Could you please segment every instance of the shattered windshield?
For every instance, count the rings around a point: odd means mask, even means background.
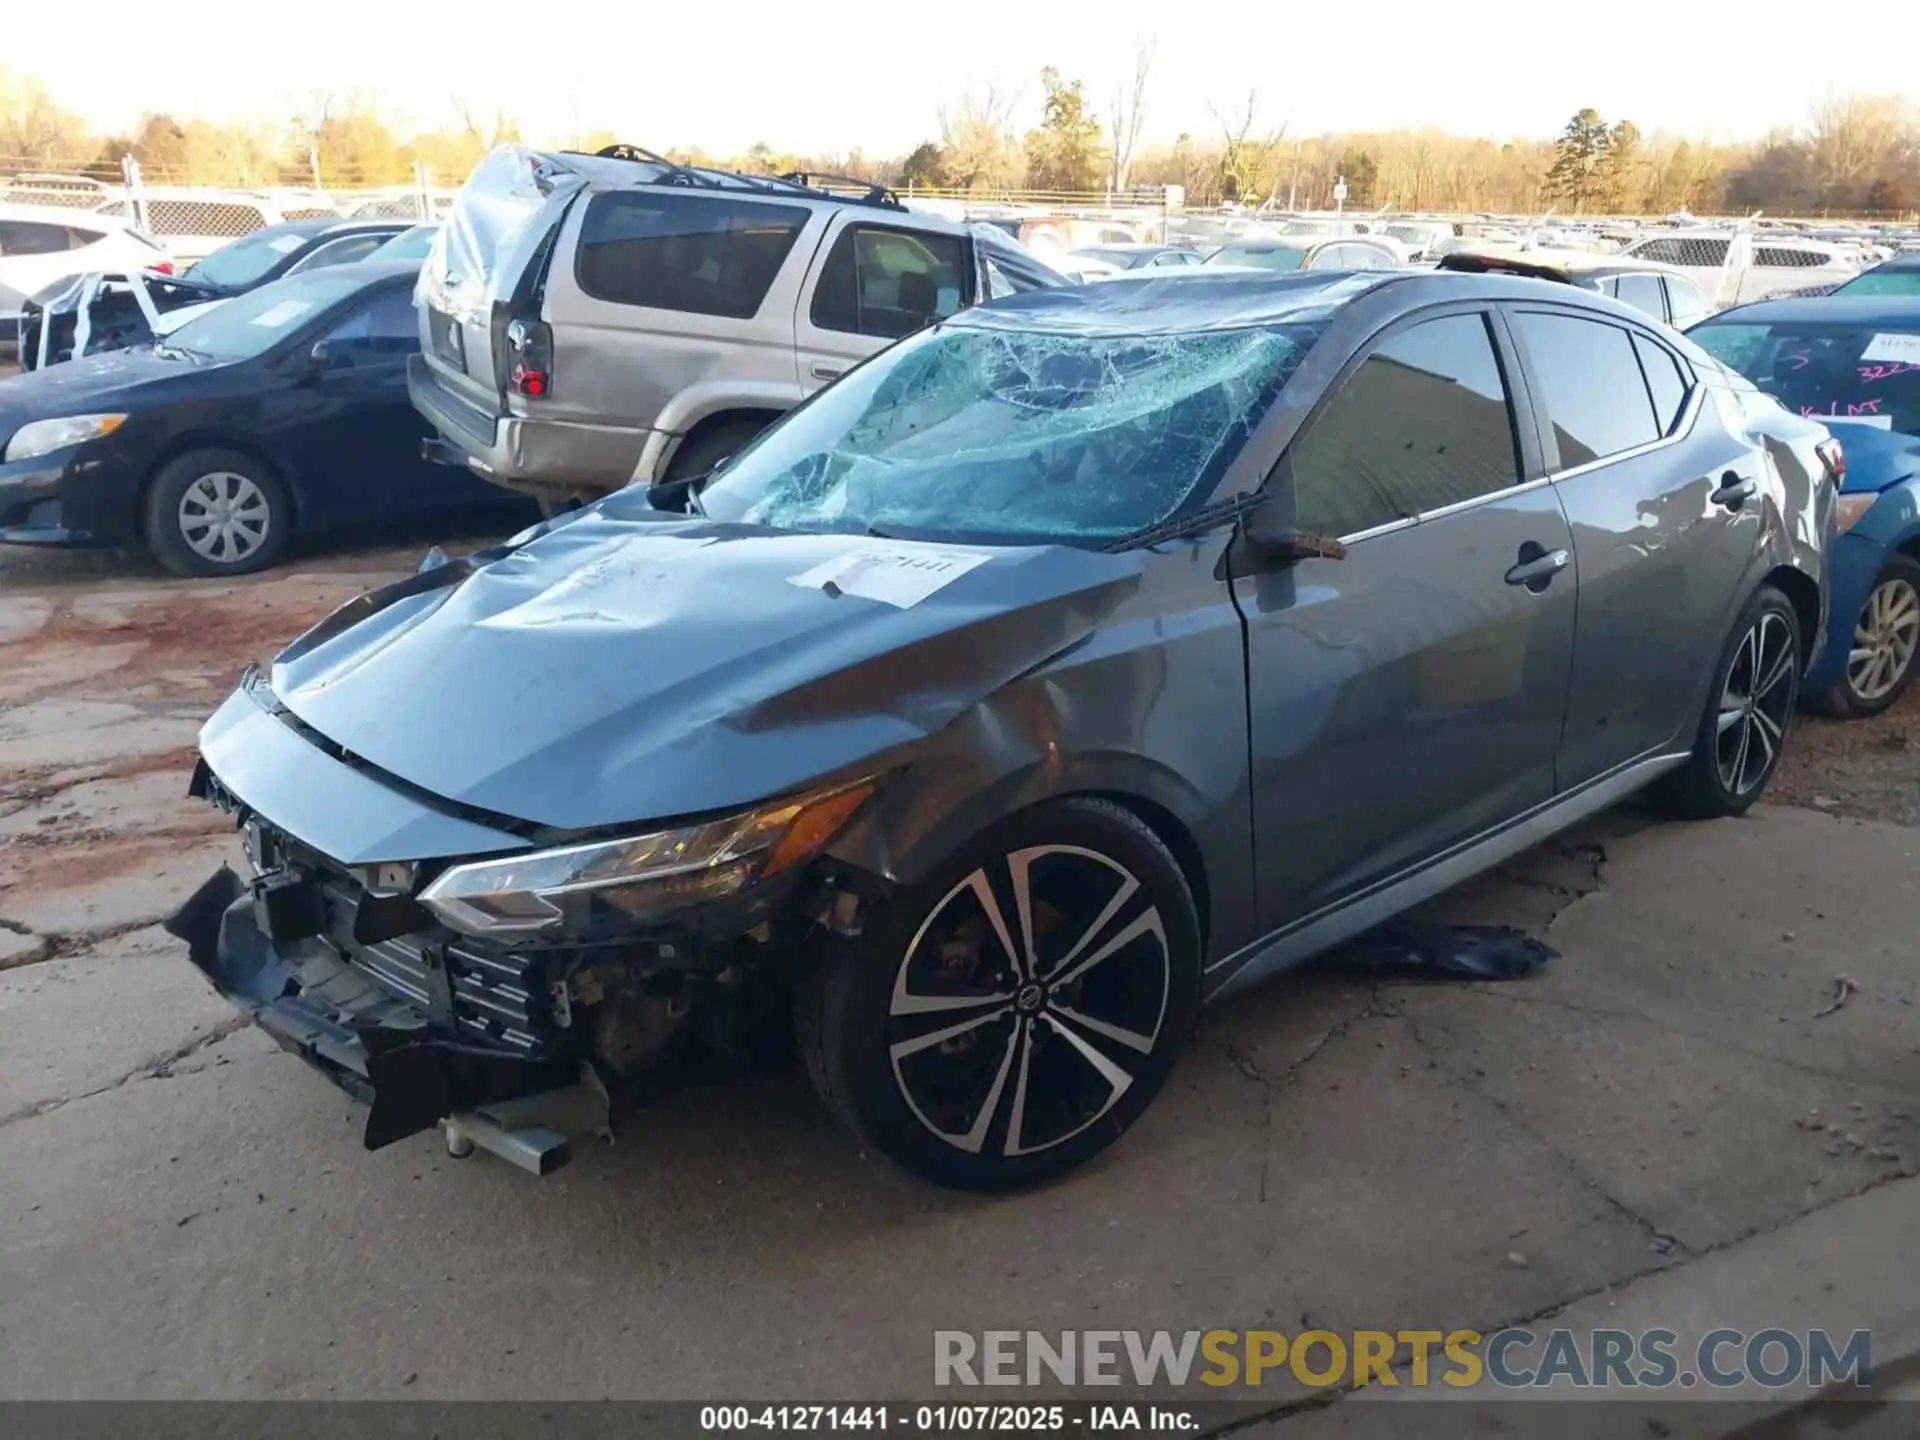
[[[1319,322],[1164,335],[1108,335],[947,326],[907,339],[833,385],[742,452],[701,496],[702,509],[715,518],[785,528],[1029,540],[1097,541],[1129,535],[1204,499],[1320,332]]]

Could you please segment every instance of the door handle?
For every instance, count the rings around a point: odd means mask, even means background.
[[[1565,549],[1546,550],[1534,542],[1527,542],[1520,550],[1518,562],[1505,572],[1506,583],[1525,587],[1532,593],[1540,593],[1550,584],[1554,576],[1571,563],[1570,553]]]
[[[839,377],[845,372],[845,367],[819,362],[813,362],[809,367],[810,373],[814,378],[825,381],[830,381]]]
[[[1754,480],[1730,470],[1721,474],[1719,487],[1713,491],[1709,497],[1712,503],[1723,506],[1731,510],[1738,510],[1744,502],[1755,494],[1757,486]]]

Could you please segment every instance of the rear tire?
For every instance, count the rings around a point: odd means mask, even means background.
[[[1694,748],[1686,764],[1663,779],[1657,793],[1670,811],[1685,818],[1706,819],[1742,815],[1763,793],[1777,765],[1794,716],[1803,657],[1798,613],[1783,592],[1767,584],[1761,587],[1743,612],[1714,670],[1714,681],[1696,733]]]
[[[292,541],[296,521],[287,489],[271,468],[249,455],[231,450],[210,448],[186,453],[167,463],[155,476],[145,496],[144,521],[148,546],[159,561],[175,573],[193,578],[232,576],[256,572],[277,562]]]
[[[1171,852],[1136,815],[1108,801],[1082,797],[1051,802],[1013,816],[966,845],[923,884],[873,913],[858,942],[835,940],[804,970],[796,996],[796,1025],[804,1061],[823,1100],[856,1134],[902,1167],[949,1188],[993,1190],[1034,1183],[1075,1167],[1116,1141],[1153,1100],[1191,1032],[1198,1007],[1201,963],[1198,923],[1190,886]]]
[[[1920,654],[1920,563],[1903,554],[1892,554],[1882,569],[1849,634],[1849,659],[1840,682],[1814,700],[1818,709],[1840,718],[1863,718],[1881,713],[1893,705],[1911,684]]]

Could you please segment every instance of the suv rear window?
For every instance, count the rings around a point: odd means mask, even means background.
[[[588,296],[613,303],[745,319],[755,315],[811,212],[803,208],[729,199],[618,191],[593,198],[582,223],[576,267],[577,282]]]

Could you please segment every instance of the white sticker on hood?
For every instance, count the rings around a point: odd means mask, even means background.
[[[277,254],[286,255],[298,249],[306,242],[306,237],[299,234],[288,234],[272,238],[267,243],[267,248]]]
[[[835,594],[853,595],[906,609],[920,603],[991,558],[991,553],[929,546],[902,547],[882,545],[866,545],[788,579],[791,584]]]
[[[270,328],[284,326],[298,319],[316,306],[312,302],[292,300],[279,302],[251,319],[251,324]]]
[[[1871,342],[1862,352],[1860,357],[1863,362],[1891,362],[1913,364],[1920,364],[1920,334],[1893,332],[1875,334]]]

